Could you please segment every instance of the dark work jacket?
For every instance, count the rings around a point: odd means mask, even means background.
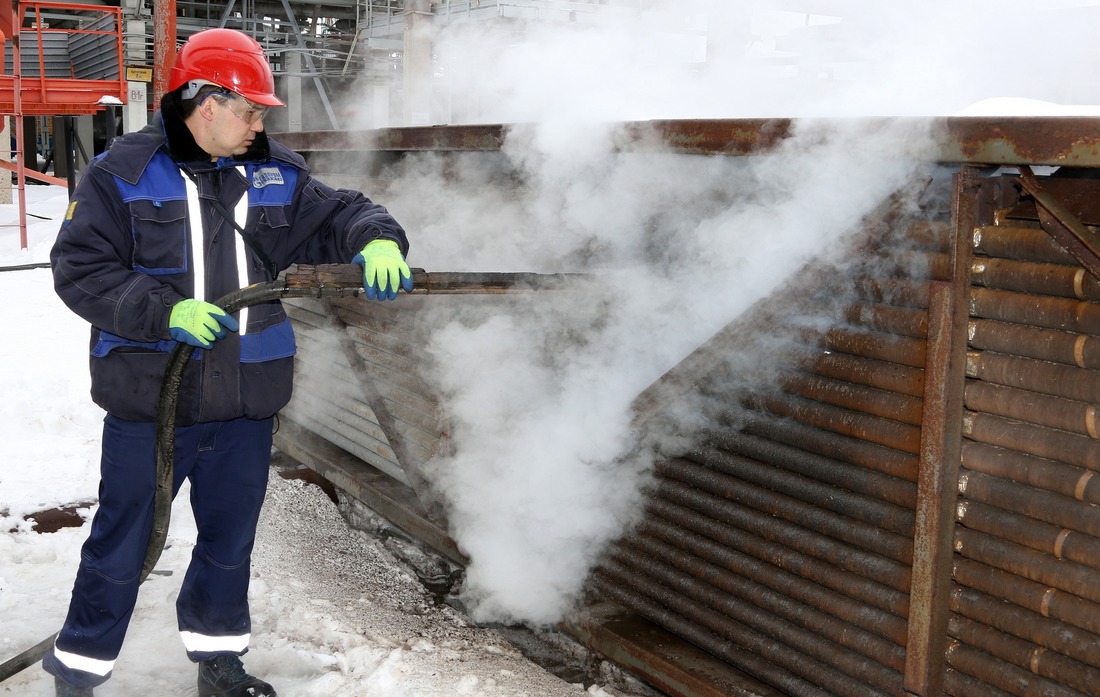
[[[56,293],[73,311],[91,323],[91,391],[94,402],[119,419],[154,422],[165,367],[176,344],[169,336],[170,309],[181,299],[195,297],[184,175],[196,179],[204,231],[206,301],[213,302],[239,287],[234,227],[208,200],[217,198],[231,215],[241,196],[249,196],[246,229],[279,272],[294,263],[347,263],[374,238],[394,240],[406,255],[409,247],[403,230],[387,211],[358,192],[333,188],[312,177],[303,158],[259,132],[246,155],[214,162],[196,145],[169,93],[148,127],[115,140],[108,151],[90,162],[73,196],[51,254]],[[183,377],[177,408],[177,424],[270,417],[290,401],[295,343],[289,320],[278,301],[251,306],[245,336],[230,332],[209,350],[195,349]],[[273,280],[272,272],[249,247],[249,284]]]

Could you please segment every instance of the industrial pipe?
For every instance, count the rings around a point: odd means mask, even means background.
[[[900,670],[904,660],[901,648],[906,642],[907,626],[903,619],[873,607],[866,606],[845,593],[833,590],[780,566],[762,562],[757,557],[670,522],[654,510],[657,515],[648,517],[638,525],[633,537],[641,546],[656,543],[684,570],[702,577],[704,571],[712,566],[723,569],[753,582],[753,590],[746,599],[756,603],[756,593],[775,594],[777,602],[796,601],[829,614],[842,622],[837,641],[842,644],[849,640],[849,632],[865,633],[886,641],[870,653],[860,652],[872,656],[879,652],[890,657],[892,667]],[[859,641],[874,645],[877,639],[863,636]],[[664,506],[666,510],[679,507]],[[697,562],[706,562],[706,567]]]
[[[1029,359],[989,351],[967,352],[965,369],[967,377],[1016,388],[1091,403],[1100,403],[1100,372],[1076,367],[1065,363],[1054,363]]]
[[[725,477],[683,460],[667,460],[657,464],[657,473],[676,481],[679,486],[669,487],[663,481],[658,493],[669,500],[715,517],[724,522],[738,526],[796,550],[819,558],[847,571],[862,575],[887,587],[907,592],[911,570],[907,564],[864,550],[860,542],[846,543],[823,534],[822,530],[837,528],[843,521],[841,516],[818,510],[809,505],[793,506],[797,502],[729,477]]]
[[[962,463],[967,469],[1020,483],[1091,504],[1100,505],[1100,479],[1094,471],[1082,467],[1072,466],[1009,449],[992,446],[968,440],[962,444]]]
[[[871,472],[876,472],[909,482],[915,482],[917,474],[917,459],[914,455],[873,443],[841,435],[805,424],[788,420],[777,419],[769,415],[757,412],[741,412],[726,418],[725,423],[738,425],[746,432],[777,442],[784,442],[803,451],[829,453],[830,457],[850,463]]]
[[[793,374],[781,382],[780,386],[784,392],[807,399],[865,414],[920,427],[922,422],[923,400],[919,398],[885,390],[863,386],[846,381],[803,374]]]
[[[731,503],[724,509],[728,514],[720,521],[708,513],[723,508],[721,500],[673,481],[662,480],[655,496],[648,505],[649,511],[658,518],[677,527],[718,543],[731,554],[736,550],[764,563],[755,566],[775,567],[796,575],[801,580],[841,594],[866,604],[865,608],[876,621],[882,617],[905,618],[909,605],[905,591],[877,583],[858,571],[848,571],[831,562],[828,557],[838,547],[820,539],[804,538],[796,526],[780,522],[775,529],[769,528],[768,515]],[[878,627],[886,637],[894,639],[906,632],[904,623],[886,619]]]
[[[972,234],[973,249],[976,253],[994,257],[1050,263],[1076,265],[1077,261],[1070,253],[1043,230],[1035,228],[1021,228],[1009,226],[992,225],[976,227]]]
[[[915,455],[919,452],[920,434],[919,427],[808,400],[785,396],[757,396],[747,399],[746,407],[759,409],[782,417],[786,417],[845,436],[850,436]]]
[[[747,430],[729,429],[721,432],[709,431],[705,434],[710,441],[719,445],[724,450],[742,455],[772,466],[782,468],[838,487],[910,510],[915,508],[916,486],[911,482],[818,454],[824,451],[833,454],[830,450],[803,450],[786,441],[759,436]],[[909,517],[908,524],[913,522]]]
[[[895,550],[899,558],[911,558],[911,549],[905,541],[911,536],[914,522],[912,510],[849,490],[834,482],[823,482],[809,473],[813,468],[761,467],[761,462],[750,453],[741,453],[739,447],[744,441],[713,431],[703,431],[700,435],[705,441],[703,447],[683,455],[684,459],[695,461],[713,471],[795,499],[801,505],[809,505],[821,511],[831,511],[871,526],[864,541],[874,546],[879,544]],[[863,535],[864,531],[847,533],[840,531],[838,535]]]
[[[1060,363],[1081,368],[1100,369],[1100,338],[1093,336],[1054,329],[1046,329],[990,320],[975,319],[970,322],[968,331],[970,347],[1020,357]]]
[[[1079,265],[1068,265],[1017,261],[994,258],[977,258],[971,262],[970,280],[973,285],[1002,290],[1084,300],[1100,300],[1100,282]]]
[[[1094,439],[1100,438],[1100,417],[1096,404],[975,380],[968,380],[964,392],[964,402],[966,407],[976,412],[981,412],[1088,436]]]
[[[955,555],[953,577],[959,586],[973,589],[1008,602],[1048,619],[1059,623],[1060,630],[1068,637],[1085,636],[1090,643],[1096,641],[1091,636],[1100,633],[1100,606],[1073,594],[976,561]],[[1079,636],[1076,630],[1084,630]]]
[[[1100,304],[1071,299],[1020,293],[972,286],[970,290],[970,313],[974,317],[1089,334],[1100,335]]]

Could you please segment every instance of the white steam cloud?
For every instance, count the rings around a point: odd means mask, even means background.
[[[637,516],[649,462],[635,447],[646,435],[632,431],[631,401],[646,387],[816,255],[842,252],[846,233],[917,172],[930,140],[915,122],[807,121],[780,149],[764,157],[708,157],[617,151],[615,122],[656,118],[694,118],[945,115],[985,98],[1009,96],[1066,103],[1090,102],[1098,63],[1087,33],[1097,9],[1050,11],[1050,2],[810,3],[816,8],[836,6],[836,14],[810,14],[770,9],[767,3],[718,0],[675,3],[675,12],[576,17],[576,22],[436,22],[435,123],[513,123],[502,154],[411,158],[382,199],[411,233],[412,264],[433,271],[588,272],[595,281],[569,293],[515,297],[427,314],[432,336],[422,356],[443,393],[455,450],[431,463],[429,474],[446,507],[454,538],[470,557],[464,593],[476,619],[545,624],[561,620],[573,605],[596,558]],[[1075,82],[1064,81],[1070,65],[1085,66]]]

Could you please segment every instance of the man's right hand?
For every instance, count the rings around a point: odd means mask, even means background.
[[[170,334],[173,339],[199,348],[208,349],[212,347],[215,340],[226,336],[226,330],[238,331],[238,321],[216,305],[194,299],[184,299],[172,307],[169,322]]]

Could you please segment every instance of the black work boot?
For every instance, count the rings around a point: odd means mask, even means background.
[[[56,697],[93,697],[93,688],[78,688],[63,680],[59,677],[55,677],[55,683]]]
[[[199,697],[276,697],[276,693],[271,685],[247,673],[244,668],[241,659],[235,655],[219,655],[212,659],[200,662],[198,672],[198,689]]]

